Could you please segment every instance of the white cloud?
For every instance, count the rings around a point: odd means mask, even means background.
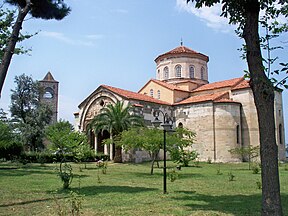
[[[86,35],[85,38],[95,40],[103,39],[104,37],[104,35],[100,34],[94,34],[90,35]]]
[[[62,33],[58,32],[41,31],[40,34],[41,36],[50,38],[61,41],[65,43],[70,45],[83,46],[93,46],[95,45],[94,42],[87,40],[87,38],[90,39],[92,39],[91,36],[84,39],[75,39],[68,37]]]
[[[217,4],[211,7],[206,7],[198,8],[200,9],[195,8],[195,3],[189,3],[188,5],[186,0],[176,0],[176,7],[181,11],[185,11],[192,14],[196,16],[206,23],[207,26],[216,30],[223,32],[229,32],[233,30],[232,26],[228,24],[228,19],[220,16],[221,12],[221,4]]]

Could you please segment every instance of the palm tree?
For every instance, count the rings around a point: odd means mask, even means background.
[[[143,126],[144,124],[142,117],[133,113],[133,109],[131,105],[125,106],[123,102],[118,101],[114,104],[109,104],[101,110],[101,113],[93,118],[90,124],[90,128],[92,128],[95,134],[102,133],[106,130],[110,133],[110,142],[112,148],[114,149],[115,145],[113,141],[121,132],[127,130],[132,127],[139,126]],[[115,152],[110,148],[110,159],[114,158],[114,162],[121,162],[122,160],[121,147],[117,147]]]

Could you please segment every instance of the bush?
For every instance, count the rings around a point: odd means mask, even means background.
[[[78,161],[78,159],[75,155],[71,153],[67,153],[63,154],[53,153],[49,151],[36,152],[30,151],[32,152],[21,152],[23,153],[19,155],[19,161],[25,164],[28,163],[42,163],[40,164],[48,163],[59,162],[63,161],[64,157],[66,162],[74,162]],[[109,156],[104,154],[96,154],[93,152],[88,156],[81,162],[92,162],[100,160],[105,161],[109,159]]]

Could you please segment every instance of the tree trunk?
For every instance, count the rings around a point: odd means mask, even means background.
[[[1,63],[0,68],[0,96],[1,98],[1,94],[4,83],[7,73],[12,57],[14,53],[15,47],[19,37],[20,31],[22,28],[22,26],[24,19],[30,10],[30,1],[28,0],[26,0],[26,6],[23,8],[19,7],[19,11],[18,14],[17,19],[13,27],[12,34],[10,37],[7,47],[5,49]]]
[[[278,150],[276,142],[275,131],[274,106],[274,90],[273,86],[265,74],[260,47],[260,41],[258,31],[259,26],[258,25],[260,6],[257,0],[249,0],[246,6],[245,23],[243,34],[246,43],[247,51],[247,59],[250,76],[250,85],[253,92],[254,100],[257,111],[259,128],[260,144],[260,149],[262,185],[262,209],[261,214],[266,216],[275,215],[283,215],[282,210],[280,192],[279,174],[278,167]]]

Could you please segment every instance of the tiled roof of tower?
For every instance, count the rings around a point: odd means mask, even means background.
[[[244,80],[241,82],[232,89],[233,90],[237,90],[241,89],[250,88],[249,81],[250,80]]]
[[[170,105],[172,104],[156,99],[146,95],[130,91],[114,87],[105,85],[101,85],[102,87],[107,89],[119,95],[128,99],[131,99],[143,101],[154,103],[166,105]]]
[[[176,103],[173,104],[176,105],[180,105],[184,104],[197,103],[209,101],[214,101],[222,99],[227,99],[231,101],[233,101],[228,98],[229,97],[229,93],[227,92],[220,92],[216,93],[202,95],[192,96],[180,102]]]
[[[223,88],[229,87],[232,88],[234,87],[243,81],[245,79],[242,77],[240,78],[236,78],[228,80],[221,81],[208,84],[203,85],[196,89],[191,92],[197,92],[209,90],[213,90]]]
[[[42,81],[46,81],[47,83],[47,81],[52,82],[57,82],[52,75],[50,71],[46,74],[46,75]]]
[[[207,61],[209,60],[209,57],[201,53],[195,51],[182,45],[180,46],[175,48],[165,53],[158,56],[155,60],[156,61],[161,58],[165,56],[175,55],[179,54],[183,54],[198,55],[202,57]]]

